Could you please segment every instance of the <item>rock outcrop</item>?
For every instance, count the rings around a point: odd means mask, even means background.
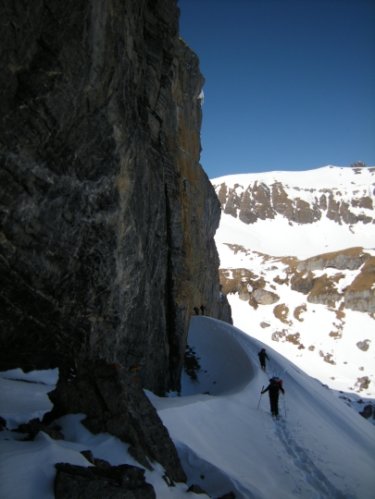
[[[363,312],[369,312],[375,315],[375,256],[370,256],[364,263],[360,273],[355,278],[351,284],[345,289],[345,296],[344,301],[347,308]]]
[[[1,282],[0,367],[44,368],[99,358],[138,370],[143,385],[159,393],[178,388],[189,320],[193,307],[203,304],[210,315],[219,316],[221,308],[218,273],[218,258],[213,238],[220,216],[220,206],[206,175],[199,164],[201,111],[199,98],[203,83],[197,58],[178,36],[178,10],[175,0],[42,1],[1,3],[0,10],[3,26],[0,35],[1,82],[0,111],[0,276]]]
[[[356,247],[320,255],[298,262],[295,267],[288,270],[291,277],[291,288],[308,295],[307,299],[312,303],[318,303],[331,306],[343,300],[344,308],[370,313],[375,313],[375,294],[374,290],[375,280],[375,258],[360,247]],[[356,276],[349,282],[346,277],[346,272],[357,270]],[[315,270],[330,271],[316,277],[312,276]],[[340,281],[346,279],[347,284],[343,289],[339,290]],[[342,271],[331,273],[334,269]]]
[[[57,472],[54,487],[55,499],[91,499],[94,497],[105,497],[113,499],[154,499],[156,496],[152,486],[145,481],[144,474],[144,470],[130,465],[121,465],[114,467],[102,467],[90,466],[86,468],[79,466],[66,463],[58,463],[56,466]]]
[[[87,364],[76,369],[72,368],[61,372],[56,389],[48,395],[54,404],[52,412],[45,415],[45,423],[68,413],[79,413],[87,415],[82,423],[93,433],[109,433],[129,444],[129,451],[137,461],[147,468],[152,469],[152,463],[156,461],[163,466],[170,480],[181,482],[186,481],[186,476],[180,464],[177,452],[169,437],[167,429],[162,425],[155,409],[140,388],[140,381],[136,373],[129,374],[126,369],[118,365],[110,365],[98,362]]]
[[[359,188],[350,190],[350,186],[339,185],[338,180],[335,186],[309,187],[302,187],[285,183],[285,175],[281,172],[275,172],[269,177],[268,182],[256,180],[256,175],[243,176],[244,182],[232,181],[231,177],[224,179],[215,179],[213,182],[224,213],[229,214],[247,224],[253,224],[259,220],[274,219],[278,216],[286,218],[290,223],[301,224],[310,224],[326,218],[339,224],[353,225],[359,222],[366,224],[374,224],[375,169],[364,167],[358,168],[352,168],[353,176],[357,177]],[[368,173],[367,177],[361,182],[361,177]],[[315,172],[311,172],[312,177]]]
[[[237,293],[242,300],[248,301],[251,306],[275,304],[280,298],[273,290],[275,284],[288,286],[292,290],[305,295],[308,302],[325,305],[329,307],[342,307],[371,314],[375,314],[375,257],[360,246],[322,254],[301,261],[294,257],[278,258],[263,255],[264,265],[267,269],[266,273],[263,269],[257,274],[245,268],[220,269],[220,276],[223,289],[226,294]],[[277,276],[273,279],[267,278],[267,271],[271,271],[274,264],[281,261],[284,267],[283,277]],[[229,246],[235,252],[241,251],[245,255],[249,255],[250,251],[233,244]],[[345,282],[344,287],[341,282]]]
[[[297,267],[297,271],[306,272],[331,268],[341,270],[354,270],[359,269],[369,256],[361,247],[355,247],[353,248],[348,248],[338,251],[318,255],[298,262]]]

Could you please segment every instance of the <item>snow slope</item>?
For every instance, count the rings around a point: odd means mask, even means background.
[[[340,308],[340,301],[335,307],[307,302],[305,294],[292,290],[289,283],[283,282],[287,268],[286,260],[281,257],[293,256],[301,259],[353,247],[363,247],[368,254],[375,255],[375,224],[358,222],[352,225],[336,223],[324,216],[319,221],[308,224],[297,224],[280,215],[273,219],[260,220],[251,224],[246,224],[228,214],[222,213],[220,224],[215,237],[220,259],[220,269],[228,269],[229,273],[235,269],[247,269],[267,283],[265,290],[275,293],[279,298],[278,302],[268,305],[251,306],[236,293],[228,294],[234,325],[250,335],[264,342],[294,362],[308,373],[334,389],[357,394],[366,398],[375,398],[375,318],[370,314]],[[349,204],[354,197],[367,196],[375,202],[375,168],[358,169],[328,166],[314,170],[298,172],[274,172],[228,176],[210,180],[218,188],[223,182],[229,188],[242,190],[256,182],[268,185],[280,181],[291,200],[298,197],[310,203],[322,192],[330,191],[334,197]],[[360,269],[342,271],[327,268],[320,271],[313,271],[314,278],[324,274],[340,279],[338,287],[343,288],[354,280]],[[288,307],[288,316],[284,319],[273,312],[276,305]],[[364,214],[374,217],[374,210],[358,208]],[[358,345],[368,345],[362,350]]]
[[[214,395],[196,395],[174,400],[152,398],[159,413],[184,456],[192,453],[191,461],[208,476],[200,480],[196,470],[195,479],[213,495],[220,494],[215,485],[220,476],[225,483],[229,480],[237,498],[335,498],[374,498],[375,478],[373,472],[375,461],[375,433],[373,427],[334,397],[331,392],[274,351],[268,350],[271,360],[268,372],[283,377],[286,394],[280,403],[283,420],[273,421],[269,414],[267,395],[262,396],[258,410],[257,406],[261,389],[268,381],[268,376],[258,368],[257,352],[264,345],[235,328],[210,318],[193,318],[189,338],[189,345],[193,347],[201,360],[202,370],[208,371],[193,388],[199,393],[201,383],[206,390],[209,378]],[[241,357],[242,369],[236,369],[238,347],[246,354],[248,366]],[[211,350],[211,344],[215,344],[215,354]]]
[[[6,421],[7,429],[0,432],[0,499],[54,499],[53,487],[55,475],[54,464],[60,462],[69,463],[87,467],[91,465],[80,452],[84,450],[91,450],[94,456],[109,461],[112,465],[127,464],[141,467],[128,452],[128,445],[109,434],[92,435],[80,422],[86,416],[82,414],[68,415],[57,420],[56,424],[61,427],[65,440],[54,440],[41,431],[33,441],[22,441],[26,435],[13,431],[18,425],[37,417],[41,417],[53,407],[46,393],[54,390],[58,374],[57,370],[32,372],[26,374],[18,369],[0,373],[0,414]],[[186,492],[186,484],[177,484],[171,489],[163,479],[165,471],[156,462],[154,471],[145,470],[146,481],[153,485],[159,499],[176,499],[202,497],[195,494]]]
[[[275,256],[295,256],[302,259],[322,253],[355,246],[362,246],[366,248],[375,248],[375,224],[366,224],[361,222],[351,225],[339,224],[323,216],[321,220],[310,224],[300,224],[292,223],[286,218],[279,215],[274,219],[259,220],[252,224],[248,225],[230,215],[222,213],[220,225],[215,237],[219,250],[222,268],[229,266],[226,254],[222,254],[221,245],[231,243],[235,243],[253,251]],[[304,171],[280,171],[248,174],[230,175],[210,180],[218,192],[220,184],[224,184],[230,189],[237,189],[242,192],[247,186],[264,183],[269,186],[275,183],[281,183],[285,192],[290,199],[298,198],[312,205],[321,194],[332,193],[333,199],[350,204],[354,198],[369,197],[375,202],[375,167],[358,169],[328,165],[317,169]],[[352,213],[374,215],[373,210],[350,206]]]
[[[190,483],[200,484],[212,498],[233,491],[238,499],[343,498],[373,499],[375,489],[375,428],[335,397],[330,391],[273,350],[267,348],[270,358],[268,375],[261,371],[258,364],[257,353],[263,344],[228,324],[206,317],[192,317],[188,341],[198,357],[201,366],[196,382],[184,375],[182,397],[160,398],[147,392],[176,444]],[[21,442],[14,432],[0,432],[0,496],[8,499],[51,498],[54,472],[53,462],[62,461],[88,465],[79,450],[91,449],[96,457],[107,459],[113,464],[134,463],[127,451],[127,446],[115,438],[104,434],[93,436],[80,424],[81,414],[60,419],[66,441],[54,441],[41,432],[34,442]],[[35,389],[35,397],[28,391],[23,393],[23,407],[18,407],[20,392],[15,392],[14,400],[9,390],[6,400],[0,398],[0,413],[10,422],[24,420],[38,411],[38,398],[41,412],[47,410],[47,401],[40,384],[31,384]],[[280,401],[282,420],[273,420],[269,413],[267,393],[260,398],[261,387],[266,385],[270,374],[282,375],[286,394]],[[162,479],[163,470],[157,465],[153,472],[146,471],[146,479],[153,484],[159,499],[190,497],[206,497],[186,492],[186,485],[180,484],[169,488]],[[9,380],[15,373],[1,373],[0,388],[11,382],[16,387],[19,382]]]
[[[279,257],[284,256],[294,256],[300,259],[305,259],[323,253],[341,250],[345,248],[360,246],[373,250],[375,246],[375,226],[359,223],[349,229],[347,225],[340,225],[328,219],[323,219],[313,224],[295,225],[279,215],[274,220],[258,220],[255,224],[247,225],[230,215],[222,213],[220,224],[215,236],[215,240],[219,251],[220,261],[220,267],[225,268],[234,267],[233,251],[229,251],[226,245],[231,244],[238,244],[251,251]]]

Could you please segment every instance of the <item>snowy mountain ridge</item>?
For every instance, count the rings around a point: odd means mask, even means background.
[[[275,172],[222,177],[212,180],[224,213],[231,215],[246,224],[253,224],[261,220],[274,220],[279,214],[291,224],[309,224],[326,219],[341,224],[345,224],[351,227],[360,222],[365,225],[374,223],[375,181],[375,168],[368,167],[350,168],[329,166],[302,172]]]
[[[249,173],[241,174],[230,174],[215,178],[210,181],[215,185],[219,185],[224,182],[228,185],[232,185],[236,184],[243,185],[249,185],[256,182],[261,183],[263,182],[269,185],[279,182],[286,186],[294,187],[298,190],[304,189],[309,190],[314,189],[318,190],[343,188],[347,189],[353,186],[353,191],[357,190],[360,184],[366,185],[370,182],[374,182],[375,174],[375,166],[351,167],[347,167],[331,165],[327,165],[313,169],[297,171],[288,171],[278,170],[266,172]]]
[[[355,392],[366,398],[375,398],[375,340],[373,336],[375,312],[375,210],[375,167],[352,168],[328,166],[303,172],[274,172],[223,177],[211,180],[222,204],[222,218],[215,238],[220,258],[221,283],[232,307],[234,325],[272,347],[332,388],[346,392]]]

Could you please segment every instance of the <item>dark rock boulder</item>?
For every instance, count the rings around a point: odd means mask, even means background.
[[[279,296],[275,293],[271,292],[271,291],[260,288],[254,290],[251,294],[257,304],[264,305],[269,305],[275,303],[279,300]]]
[[[360,415],[366,419],[374,419],[375,421],[375,405],[371,403],[372,404],[366,404],[363,408],[363,410],[359,412]]]
[[[304,294],[308,294],[313,288],[315,279],[311,271],[305,273],[297,272],[293,273],[291,279],[290,278],[291,289],[299,292]]]
[[[45,416],[46,422],[68,413],[82,413],[86,415],[83,424],[93,433],[107,432],[119,438],[130,445],[129,452],[144,466],[151,468],[153,460],[159,462],[165,469],[167,474],[171,480],[182,482],[186,480],[186,476],[182,468],[175,448],[170,438],[167,430],[162,423],[156,411],[140,388],[140,380],[137,373],[129,373],[119,365],[114,364],[110,365],[98,362],[88,363],[84,366],[61,373],[56,388],[49,396],[54,405],[53,411]]]
[[[198,495],[200,494],[205,495],[207,495],[206,491],[199,486],[199,485],[194,484],[188,487],[187,492],[191,492]]]
[[[144,474],[144,470],[130,465],[122,465],[106,468],[90,466],[86,468],[81,466],[73,465],[66,463],[57,463],[55,466],[57,471],[54,486],[55,499],[97,499],[101,498],[120,499],[154,499],[156,496],[152,486],[145,481]]]
[[[307,297],[307,301],[311,303],[322,304],[334,308],[338,302],[342,299],[342,294],[337,289],[337,278],[338,280],[344,275],[340,275],[334,278],[330,278],[326,273],[317,278],[313,280],[314,283],[312,288]]]
[[[20,424],[14,431],[25,434],[25,440],[33,440],[40,431],[42,431],[51,437],[52,439],[59,440],[63,439],[64,437],[60,430],[60,428],[56,426],[51,426],[44,424],[37,418],[35,418],[26,423]]]

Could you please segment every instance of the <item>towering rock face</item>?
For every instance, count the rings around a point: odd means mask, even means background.
[[[175,0],[76,0],[2,3],[0,10],[3,27],[0,34],[1,81],[0,162],[0,280],[0,332],[1,368],[19,367],[44,367],[98,358],[123,365],[141,378],[143,385],[157,392],[178,388],[189,318],[194,307],[203,304],[212,316],[220,315],[218,259],[213,237],[219,222],[220,206],[213,189],[199,164],[201,111],[199,98],[203,83],[196,57],[178,37],[178,11]]]

